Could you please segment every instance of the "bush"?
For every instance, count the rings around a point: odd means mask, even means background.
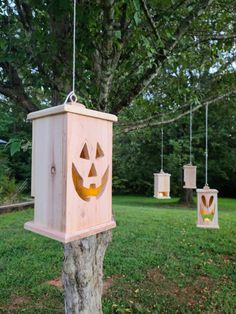
[[[11,179],[6,175],[2,175],[0,178],[1,183],[0,188],[0,202],[1,204],[10,203],[16,201],[18,198],[18,191],[15,179]]]

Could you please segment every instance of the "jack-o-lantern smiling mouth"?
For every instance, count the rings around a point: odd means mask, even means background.
[[[99,198],[102,194],[106,186],[108,180],[109,166],[107,168],[103,176],[102,175],[101,183],[97,188],[95,184],[90,184],[89,188],[84,187],[83,184],[83,179],[76,168],[73,162],[72,165],[72,176],[75,189],[80,198],[84,200],[85,201],[89,201],[90,199],[90,197],[94,197]]]

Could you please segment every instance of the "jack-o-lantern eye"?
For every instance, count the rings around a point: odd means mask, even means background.
[[[209,207],[212,205],[214,198],[215,197],[211,196],[209,202]]]
[[[202,201],[205,207],[207,207],[206,199],[204,195],[202,195]]]
[[[101,148],[99,144],[100,143],[97,143],[96,152],[96,159],[104,156],[103,150]]]
[[[87,144],[85,143],[82,150],[80,154],[80,158],[85,159],[89,159],[89,154]]]

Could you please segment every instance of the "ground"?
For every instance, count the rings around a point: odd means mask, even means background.
[[[104,264],[105,285],[103,301],[104,314],[123,313],[236,313],[236,275],[235,271],[236,259],[235,251],[236,245],[236,199],[219,199],[219,230],[208,230],[196,228],[196,208],[184,208],[177,205],[176,199],[161,201],[152,198],[132,196],[116,196],[114,200],[114,211],[117,227],[113,233],[113,241],[107,252]],[[63,292],[60,285],[60,275],[63,253],[63,246],[59,243],[24,230],[23,226],[24,222],[32,219],[33,211],[28,209],[20,212],[0,215],[0,313],[63,313]]]

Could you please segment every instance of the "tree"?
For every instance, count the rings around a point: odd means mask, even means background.
[[[225,59],[231,58],[234,38],[234,0],[225,1],[201,0],[156,1],[134,0],[129,2],[109,0],[90,1],[78,0],[77,27],[77,54],[76,89],[79,95],[79,100],[85,103],[88,107],[119,114],[126,108],[130,108],[133,101],[143,96],[152,98],[154,94],[160,95],[159,103],[164,103],[167,110],[171,109],[171,103],[174,102],[173,111],[180,105],[184,94],[189,94],[191,100],[201,95],[201,82],[211,82],[209,68],[216,66],[217,61],[225,64]],[[0,70],[0,92],[4,98],[11,99],[26,113],[42,108],[59,104],[70,90],[71,70],[72,4],[68,1],[4,0],[0,5],[1,41]],[[91,249],[104,251],[110,236],[110,232],[88,238],[88,251],[79,256],[82,261]],[[70,277],[74,282],[78,298],[86,277],[80,277],[77,269],[70,266]],[[179,81],[179,90],[173,98],[174,93],[169,94],[165,79],[177,73]],[[83,239],[67,251],[72,256],[66,258],[73,258],[79,246],[83,247]],[[79,309],[75,303],[68,312],[89,313],[86,307]],[[194,90],[188,90],[188,85],[181,84],[181,79],[187,82],[190,76],[193,81]],[[84,267],[89,267],[94,264],[95,254]],[[189,58],[193,64],[190,68],[186,63]],[[101,308],[98,304],[97,313],[101,312]],[[195,71],[200,67],[202,71]],[[220,60],[225,52],[224,59]],[[96,296],[101,297],[99,292]]]

